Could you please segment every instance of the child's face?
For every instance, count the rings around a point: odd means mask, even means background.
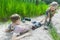
[[[56,8],[52,6],[50,8],[51,11],[55,11]]]

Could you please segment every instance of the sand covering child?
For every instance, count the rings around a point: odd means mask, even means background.
[[[11,23],[6,31],[7,32],[13,32],[12,39],[10,40],[14,40],[19,39],[30,34],[31,30],[31,28],[26,25],[26,27],[20,20],[20,16],[17,14],[13,14],[10,18],[12,22],[12,25]]]

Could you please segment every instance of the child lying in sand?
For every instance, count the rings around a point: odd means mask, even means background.
[[[10,18],[12,22],[8,27],[6,30],[6,32],[12,32],[13,31],[15,27],[13,26],[20,24],[20,16],[17,14],[13,14]]]
[[[32,29],[26,26],[28,25],[25,26],[20,20],[20,16],[17,14],[15,14],[10,17],[12,22],[12,24],[10,25],[6,31],[7,32],[12,32],[13,31],[12,39],[10,40],[16,40],[24,37],[28,35],[30,35],[31,30]]]

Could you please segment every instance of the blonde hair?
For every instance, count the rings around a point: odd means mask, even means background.
[[[14,22],[19,19],[20,19],[20,16],[17,14],[12,14],[14,15],[11,15],[10,19],[12,19],[10,20]]]
[[[54,2],[51,3],[50,6],[58,6],[58,3],[54,1]]]
[[[55,2],[50,3],[50,6],[52,6],[56,8],[60,5],[58,3],[54,1]]]

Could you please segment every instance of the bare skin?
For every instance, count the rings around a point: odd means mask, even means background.
[[[16,20],[16,22],[12,22],[12,23],[11,27],[15,27],[13,26],[18,25],[20,24],[20,20],[18,20],[20,19]],[[5,32],[12,32],[14,30],[10,30],[6,29]]]
[[[51,17],[49,12],[47,17],[46,15],[45,22],[45,24],[48,18],[50,19],[48,20],[51,20],[55,13],[55,9],[56,10],[52,5],[50,8],[50,9],[53,14],[52,15]]]
[[[17,35],[13,35],[12,38],[12,40],[18,40],[19,38],[19,40],[24,37],[27,36],[31,35],[31,31],[28,32],[18,37],[15,36]]]

